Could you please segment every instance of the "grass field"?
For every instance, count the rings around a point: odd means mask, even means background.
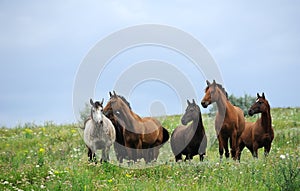
[[[158,161],[147,165],[142,161],[129,167],[127,163],[120,165],[116,160],[113,149],[111,153],[111,162],[103,164],[88,163],[87,150],[81,137],[82,131],[75,127],[79,125],[55,125],[51,123],[46,123],[42,126],[37,126],[33,124],[29,124],[10,129],[4,127],[0,128],[0,190],[300,190],[300,108],[294,108],[276,109],[271,110],[275,135],[270,154],[266,159],[263,155],[263,149],[259,149],[259,160],[253,159],[249,151],[245,149],[242,154],[241,163],[237,163],[231,159],[220,162],[214,131],[214,119],[204,114],[203,118],[206,131],[209,137],[209,146],[205,160],[200,163],[198,156],[189,162],[175,163],[170,148],[169,142],[161,149]],[[163,119],[163,125],[171,132],[180,122],[180,116],[171,116]],[[254,121],[258,117],[246,118],[247,121]]]

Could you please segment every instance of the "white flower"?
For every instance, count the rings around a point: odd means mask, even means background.
[[[280,156],[281,159],[285,159],[287,157],[284,155],[280,155]]]

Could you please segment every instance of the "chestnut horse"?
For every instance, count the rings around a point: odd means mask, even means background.
[[[244,114],[242,110],[238,107],[232,105],[228,99],[227,93],[221,84],[217,84],[214,79],[212,84],[207,80],[207,86],[205,90],[205,95],[201,102],[202,106],[206,109],[212,103],[216,102],[218,111],[216,115],[215,124],[215,128],[217,136],[219,143],[219,148],[220,160],[222,160],[223,154],[225,148],[225,157],[229,159],[228,140],[229,140],[231,151],[231,156],[235,161],[236,157],[237,145],[239,141],[241,135],[245,127],[245,123]]]
[[[142,118],[133,112],[123,100],[114,92],[109,101],[106,105],[110,105],[111,109],[109,109],[113,114],[118,123],[123,127],[123,133],[124,141],[127,152],[128,158],[135,161],[139,158],[143,157],[147,163],[157,158],[159,153],[159,148],[169,139],[169,135],[166,129],[162,127],[159,121],[154,118],[148,117]]]
[[[264,93],[263,92],[261,97],[257,92],[257,98],[256,102],[252,105],[248,112],[249,115],[252,116],[257,113],[261,113],[261,118],[260,118],[255,122],[247,122],[245,128],[244,132],[242,133],[241,138],[239,143],[238,154],[238,159],[240,160],[241,153],[243,149],[245,146],[249,149],[252,154],[253,157],[256,158],[258,157],[258,149],[264,147],[264,153],[266,157],[270,151],[271,147],[271,144],[274,138],[274,132],[272,126],[272,121],[270,111],[270,106],[268,102],[265,97]]]
[[[207,139],[204,128],[200,109],[193,99],[193,102],[191,103],[187,100],[188,105],[186,109],[185,113],[181,119],[182,125],[178,126],[173,132],[171,138],[171,147],[174,154],[176,162],[179,160],[182,160],[182,155],[186,155],[185,161],[193,159],[193,156],[199,154],[200,158],[200,161],[203,161],[206,151],[207,143]],[[186,126],[191,120],[192,122],[190,125]]]

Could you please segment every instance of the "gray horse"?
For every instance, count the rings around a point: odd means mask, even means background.
[[[110,147],[114,144],[116,136],[115,128],[114,127],[111,121],[102,113],[103,111],[103,98],[101,102],[97,101],[95,102],[94,103],[92,99],[90,99],[91,109],[91,116],[85,121],[84,126],[84,141],[88,149],[88,156],[90,161],[94,160],[97,156],[95,154],[97,150],[102,150],[102,156],[100,162],[104,161],[106,163],[109,159],[109,155]]]

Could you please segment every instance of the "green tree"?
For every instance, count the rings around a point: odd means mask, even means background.
[[[249,109],[255,101],[256,99],[256,97],[251,96],[247,94],[241,97],[237,97],[232,94],[228,97],[228,98],[231,103],[236,106],[241,108],[243,110],[244,114],[244,115],[248,115],[248,111]],[[209,111],[209,115],[214,115],[216,113],[217,109],[216,104],[213,104]]]

